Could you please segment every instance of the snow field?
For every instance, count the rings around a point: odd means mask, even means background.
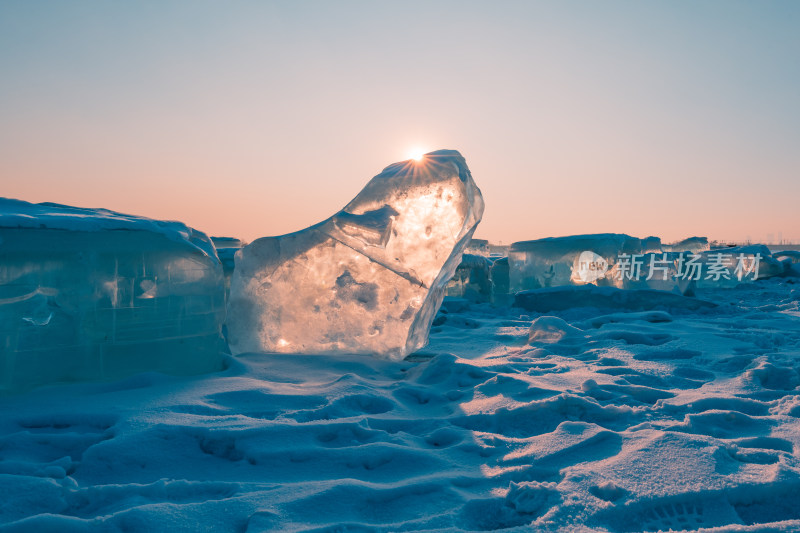
[[[249,354],[227,359],[226,370],[202,376],[176,377],[145,373],[112,383],[87,383],[48,387],[0,399],[0,531],[255,531],[582,530],[605,531],[794,531],[800,528],[800,397],[800,292],[791,278],[764,281],[735,289],[700,291],[697,296],[718,303],[717,308],[677,309],[574,308],[542,313],[448,300],[434,323],[430,346],[397,363],[364,356]]]

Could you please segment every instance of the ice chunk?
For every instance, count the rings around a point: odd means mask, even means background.
[[[796,277],[800,276],[800,251],[792,250],[782,250],[784,251],[779,251],[772,254],[773,258],[783,263],[786,274],[792,276]]]
[[[509,253],[510,292],[537,288],[584,284],[613,285],[613,277],[608,275],[620,254],[643,254],[644,244],[641,239],[622,234],[593,234],[541,239],[514,243]],[[647,245],[652,248],[656,243],[650,239]]]
[[[446,296],[463,297],[472,302],[490,302],[492,298],[492,284],[490,276],[490,272],[493,262],[486,257],[479,255],[463,254],[462,259],[454,275],[448,283],[446,289]]]
[[[239,249],[247,244],[247,243],[237,238],[229,237],[212,236],[213,237],[209,237],[217,250],[222,249]]]
[[[678,292],[682,294],[693,294],[695,288],[717,288],[734,287],[740,283],[749,282],[785,274],[790,270],[790,265],[774,258],[764,245],[752,245],[743,247],[708,250],[704,252],[674,251],[669,252],[620,255],[617,262],[606,274],[605,279],[612,280],[609,285],[627,289],[654,289]]]
[[[660,253],[663,249],[660,237],[653,236],[642,239],[642,249],[643,253]]]
[[[228,339],[232,352],[333,353],[365,353],[398,360],[424,345],[447,284],[461,261],[461,256],[483,214],[483,200],[460,153],[443,150],[426,154],[421,160],[393,164],[371,180],[344,209],[327,220],[294,234],[258,239],[237,253],[228,308]]]
[[[490,271],[490,275],[494,291],[493,298],[493,302],[498,305],[507,305],[511,300],[509,293],[509,262],[508,257],[502,257],[495,260]]]
[[[224,318],[224,298],[221,266],[211,242],[205,235],[177,222],[163,222],[97,209],[85,209],[53,204],[34,204],[0,198],[0,389],[19,390],[46,383],[90,379],[111,379],[142,371],[154,370],[187,375],[220,368],[220,331]]]
[[[673,252],[683,252],[698,253],[710,250],[709,242],[706,237],[692,237],[667,245],[663,245],[663,250]]]
[[[475,239],[473,238],[467,246],[465,250],[465,254],[488,256],[490,252],[489,249],[489,241],[484,239]]]
[[[660,239],[656,237],[641,239],[621,234],[598,234],[551,238],[514,243],[509,256],[511,292],[550,287],[591,284],[603,287],[614,287],[622,289],[652,289],[692,295],[696,284],[694,280],[683,275],[682,262],[692,251],[678,251],[681,247],[696,251],[709,246],[706,238],[692,238],[673,245],[665,246],[671,251],[663,251]]]
[[[217,254],[222,265],[224,277],[225,295],[226,302],[229,295],[230,289],[230,282],[235,265],[235,253],[247,244],[239,239],[228,237],[210,237],[216,248]]]
[[[763,245],[749,245],[740,247],[715,249],[696,254],[698,266],[697,283],[698,288],[731,288],[741,283],[745,283],[787,274],[790,267],[772,256],[768,247]]]
[[[693,280],[683,276],[683,270],[681,266],[681,257],[686,258],[688,254],[681,252],[659,252],[653,253],[633,254],[629,255],[621,254],[617,257],[617,262],[608,271],[606,275],[607,285],[623,289],[651,289],[674,292],[687,295],[693,294],[696,285]]]
[[[794,250],[782,250],[771,253],[776,260],[783,261],[787,259],[793,264],[800,264],[800,251]]]

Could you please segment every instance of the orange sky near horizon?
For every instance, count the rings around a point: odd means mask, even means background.
[[[666,243],[697,234],[728,241],[800,241],[800,31],[800,4],[789,2],[502,2],[498,4],[447,1],[400,3],[343,2],[187,3],[26,2],[13,0],[0,6],[0,196],[108,209],[156,218],[180,220],[207,233],[248,239],[297,231],[332,215],[352,199],[373,175],[415,150],[457,149],[464,155],[487,204],[476,237],[504,243],[560,235],[613,232],[660,236]]]

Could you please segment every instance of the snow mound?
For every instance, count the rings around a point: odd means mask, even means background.
[[[583,337],[583,332],[579,329],[566,323],[563,319],[553,316],[541,316],[534,320],[529,330],[528,337],[528,343],[538,342],[543,343],[556,343],[566,339],[579,339]]]

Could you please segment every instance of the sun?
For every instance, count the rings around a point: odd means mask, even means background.
[[[419,148],[415,148],[410,150],[407,155],[408,159],[415,160],[413,161],[419,162],[423,160],[426,150]]]

